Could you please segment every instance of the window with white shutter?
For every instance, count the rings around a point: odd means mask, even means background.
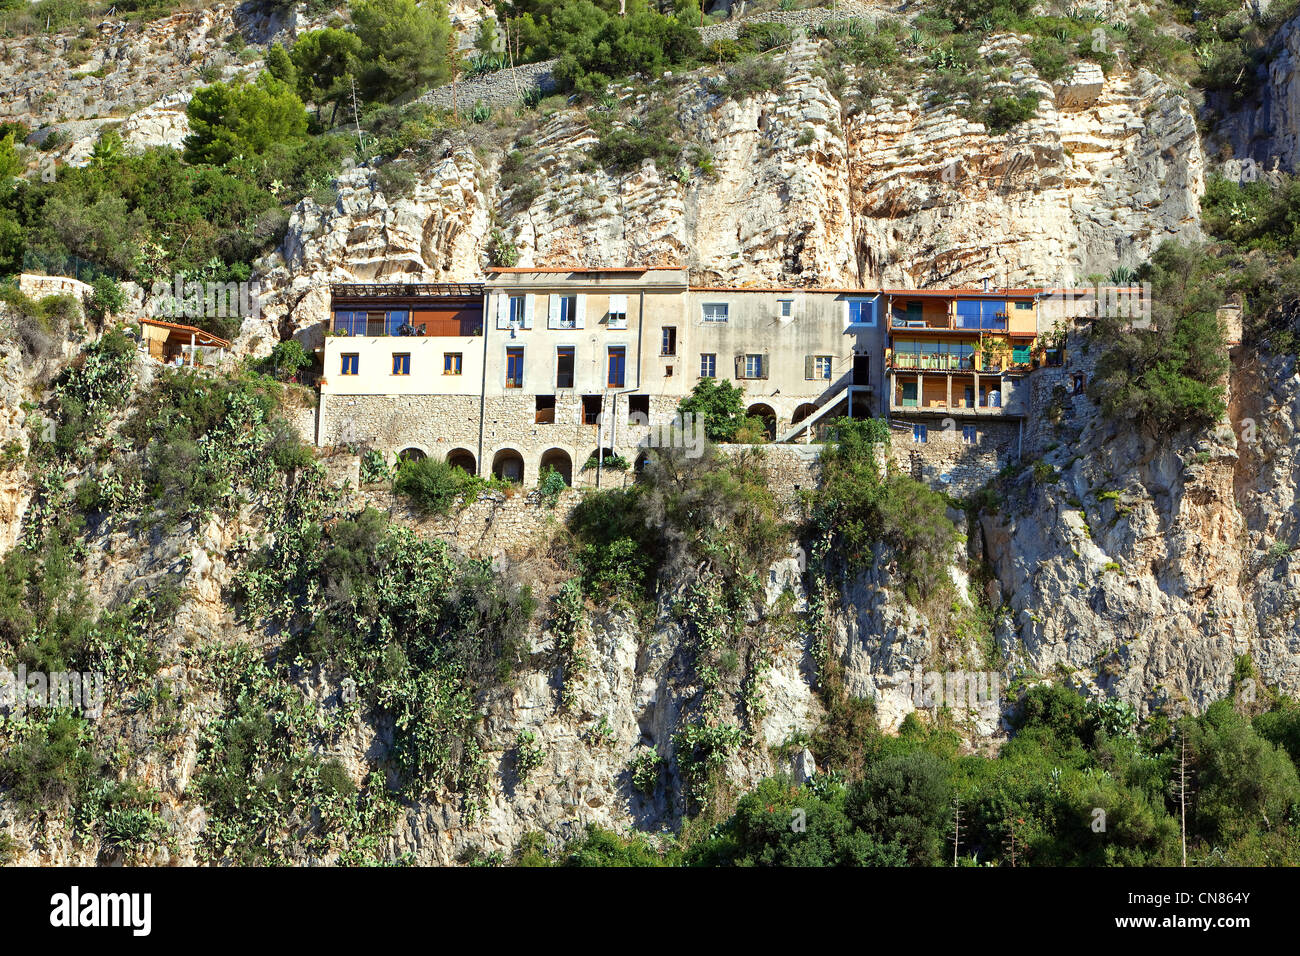
[[[628,298],[626,294],[617,294],[609,296],[608,317],[608,329],[627,329],[627,322]]]

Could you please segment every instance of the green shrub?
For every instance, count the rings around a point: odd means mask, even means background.
[[[48,719],[31,724],[14,745],[0,757],[0,781],[8,790],[11,798],[28,810],[49,809],[74,805],[84,798],[97,776],[100,763],[90,749],[91,732],[87,721],[65,714],[56,714]]]
[[[1039,97],[1037,92],[1018,96],[1009,95],[994,97],[984,111],[983,122],[992,134],[1004,133],[1036,115]]]
[[[629,775],[634,788],[644,795],[652,797],[658,786],[664,761],[655,750],[642,750],[633,757],[628,766]]]
[[[1064,44],[1052,37],[1036,37],[1028,45],[1029,58],[1040,78],[1050,83],[1066,76],[1070,71],[1069,55]]]
[[[543,469],[538,482],[538,490],[540,494],[547,502],[552,509],[558,502],[559,497],[568,486],[562,474],[548,465]]]
[[[607,453],[602,456],[597,452],[593,452],[582,466],[582,471],[591,471],[600,468],[622,472],[628,470],[631,466],[627,459],[620,454]]]
[[[299,341],[291,339],[276,344],[265,361],[266,370],[279,381],[295,381],[300,372],[312,364],[312,359]]]
[[[545,758],[545,752],[537,743],[536,734],[530,730],[522,730],[516,735],[515,748],[515,769],[516,777],[520,786],[524,786],[534,771],[541,766]]]
[[[465,505],[472,503],[485,483],[482,479],[470,475],[460,468],[430,457],[418,460],[401,462],[394,485],[395,491],[408,497],[414,506],[427,515],[446,515],[463,497]]]
[[[768,93],[781,89],[786,77],[786,68],[784,63],[765,57],[754,57],[739,62],[728,68],[718,90],[719,95],[733,99],[743,99],[747,97]]]
[[[442,81],[450,75],[448,57],[450,26],[445,5],[419,5],[413,0],[357,0],[351,7],[352,20],[360,46],[357,63],[360,70],[359,83],[362,92],[368,99],[390,100],[425,89]]]
[[[1224,412],[1225,377],[1229,364],[1223,330],[1216,313],[1223,300],[1225,277],[1217,260],[1200,247],[1164,243],[1150,262],[1152,328],[1135,327],[1129,316],[1109,316],[1096,320],[1092,335],[1107,346],[1097,361],[1096,373],[1087,391],[1111,418],[1134,420],[1165,435],[1187,427],[1199,427],[1217,420]]]
[[[538,44],[538,59],[547,54],[560,57],[553,72],[560,90],[576,90],[591,96],[598,96],[612,80],[637,73],[656,78],[667,70],[691,66],[702,56],[704,48],[694,25],[677,17],[642,8],[622,17],[585,1],[563,5],[547,27],[535,34]]]
[[[691,393],[679,402],[678,411],[679,415],[691,415],[697,420],[702,420],[706,438],[712,442],[726,442],[734,440],[737,432],[745,423],[744,386],[735,386],[727,379],[701,379],[692,389]]]
[[[120,284],[115,280],[106,276],[100,276],[93,281],[91,294],[87,298],[86,305],[101,323],[105,318],[115,315],[121,311],[125,304],[125,294]]]
[[[237,157],[253,158],[269,152],[273,147],[284,147],[304,138],[307,130],[307,115],[302,103],[289,85],[264,72],[251,83],[216,83],[197,90],[186,109],[192,131],[185,141],[185,159],[191,163],[210,163],[221,167]]]
[[[883,475],[876,463],[874,448],[885,437],[880,426],[841,420],[834,425],[839,437],[825,448],[822,457],[822,481],[814,496],[814,505],[823,526],[830,530],[849,567],[857,570],[871,564],[877,542],[883,542],[893,548],[904,586],[923,596],[948,586],[947,566],[958,532],[947,516],[947,501],[942,495],[908,476],[887,468]]]
[[[142,396],[125,430],[143,452],[142,475],[144,499],[159,506],[161,523],[171,525],[182,518],[197,518],[216,512],[224,513],[238,501],[240,489],[270,489],[278,473],[306,467],[314,460],[311,452],[278,413],[274,385],[264,380],[232,380],[215,378],[187,369],[156,378],[150,391]]]

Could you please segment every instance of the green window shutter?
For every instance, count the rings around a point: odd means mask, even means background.
[[[805,380],[811,380],[814,378],[814,355],[807,355],[805,358]]]

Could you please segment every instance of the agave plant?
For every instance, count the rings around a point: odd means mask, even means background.
[[[507,62],[505,54],[501,53],[480,53],[472,58],[465,73],[466,78],[471,78],[495,72],[505,67]]]
[[[1111,285],[1122,286],[1126,286],[1132,283],[1136,277],[1135,272],[1130,268],[1123,266],[1118,266],[1109,273],[1108,281]]]

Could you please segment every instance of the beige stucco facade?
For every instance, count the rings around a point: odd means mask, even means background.
[[[417,452],[534,484],[545,467],[555,467],[574,485],[594,484],[597,473],[583,465],[613,454],[632,465],[674,416],[679,403],[706,376],[743,387],[747,410],[767,421],[771,437],[780,442],[815,441],[821,427],[843,414],[887,417],[897,430],[895,458],[916,472],[951,445],[975,472],[1019,454],[1023,417],[1030,412],[1024,377],[1039,361],[1040,290],[896,290],[692,287],[684,270],[674,268],[520,269],[490,271],[471,306],[463,293],[456,307],[409,300],[413,323],[421,315],[417,334],[326,336],[317,439],[320,444],[362,443],[393,453]],[[409,355],[409,372],[394,375],[394,355]],[[386,287],[374,286],[375,301],[397,301]],[[369,310],[355,288],[346,308]],[[367,333],[377,329],[374,312],[367,312]],[[602,484],[619,478],[602,466]],[[453,354],[461,374],[446,373]],[[463,317],[482,316],[471,329]]]

